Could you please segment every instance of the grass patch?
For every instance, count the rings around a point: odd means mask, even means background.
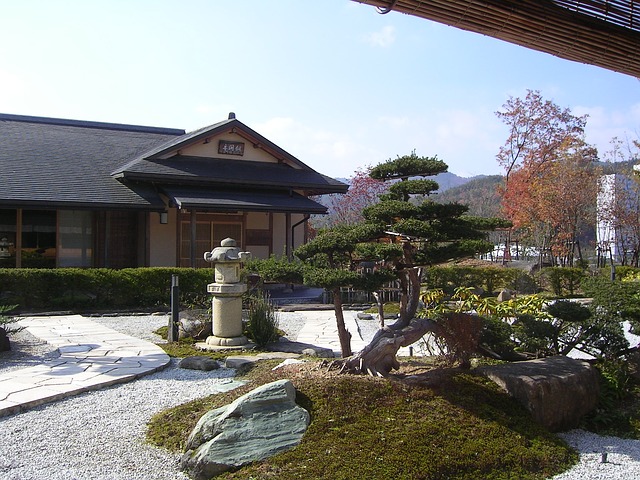
[[[398,302],[389,302],[384,304],[384,311],[385,315],[396,315],[400,313],[400,307]],[[365,313],[369,313],[373,315],[378,315],[378,309],[377,305],[373,305],[373,306],[365,311]]]
[[[186,404],[156,415],[150,422],[148,436],[149,442],[173,451],[182,451],[187,437],[201,415],[210,409],[223,405],[261,384],[281,378],[290,378],[297,389],[298,403],[311,413],[312,422],[300,446],[267,460],[218,477],[224,479],[276,479],[283,480],[305,478],[335,480],[360,478],[375,479],[543,479],[563,471],[577,461],[577,454],[561,440],[536,424],[517,402],[500,391],[497,386],[483,377],[455,370],[432,370],[433,376],[426,384],[410,385],[398,379],[378,379],[369,377],[329,374],[316,368],[315,364],[295,365],[271,371],[272,364],[262,362],[250,374],[249,383],[239,389]]]
[[[183,358],[193,356],[206,356],[216,360],[223,360],[230,355],[255,355],[266,350],[256,348],[251,350],[222,350],[218,351],[210,350],[201,350],[195,346],[196,342],[200,342],[204,340],[196,340],[190,337],[183,337],[176,342],[168,343],[161,343],[157,345],[164,350],[167,355],[174,358]],[[153,332],[167,340],[168,327],[164,325]]]
[[[216,360],[224,360],[229,355],[228,351],[224,352],[218,351],[207,351],[201,350],[195,347],[196,340],[189,337],[180,339],[176,342],[158,344],[165,352],[168,356],[175,358],[183,358],[193,356],[207,356]],[[166,340],[168,335],[168,326],[162,326],[153,332]]]

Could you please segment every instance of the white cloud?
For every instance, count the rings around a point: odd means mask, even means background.
[[[573,107],[572,112],[576,115],[588,115],[585,131],[586,142],[595,145],[598,149],[601,159],[610,148],[610,140],[615,137],[624,142],[640,139],[640,103],[636,103],[628,106],[625,110],[608,110],[601,106],[589,107],[581,106]]]
[[[384,26],[380,31],[367,34],[364,38],[365,42],[372,46],[386,48],[390,46],[394,43],[396,38],[394,26]]]
[[[376,163],[382,158],[379,153],[370,142],[369,135],[363,135],[363,131],[355,128],[345,130],[338,126],[333,129],[325,127],[318,128],[301,122],[291,117],[274,117],[265,122],[256,124],[251,127],[314,169],[324,174],[335,177],[349,178],[356,170],[372,163]]]
[[[489,110],[453,110],[428,112],[419,116],[386,115],[349,121],[350,127],[328,123],[317,128],[290,117],[275,117],[251,127],[319,172],[335,177],[350,177],[356,170],[407,154],[414,150],[421,156],[437,156],[448,164],[451,172],[464,176],[502,173],[494,157],[506,135],[500,128],[501,124]]]
[[[402,128],[406,127],[410,125],[410,119],[405,116],[381,116],[377,118],[379,123],[393,129]]]
[[[379,117],[376,135],[370,135],[370,141],[376,142],[379,149],[387,153],[377,161],[409,153],[414,149],[419,156],[437,156],[448,164],[451,172],[464,176],[500,173],[500,168],[494,158],[505,137],[500,123],[491,111],[483,109],[460,109],[438,110],[434,109],[417,116],[391,116]]]

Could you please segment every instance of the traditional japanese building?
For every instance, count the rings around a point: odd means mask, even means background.
[[[306,240],[306,223],[310,215],[327,213],[324,206],[309,197],[347,191],[347,185],[317,172],[235,118],[234,113],[226,120],[190,133],[176,129],[0,114],[0,267],[100,267],[117,268],[151,266],[206,267],[203,255],[227,237],[236,239],[239,247],[258,257],[287,254]]]

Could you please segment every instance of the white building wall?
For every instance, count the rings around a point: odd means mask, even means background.
[[[178,264],[176,256],[177,248],[176,242],[177,238],[176,222],[177,222],[177,209],[169,209],[168,214],[168,224],[160,224],[160,214],[155,212],[149,213],[149,265],[152,267],[174,267]]]
[[[629,232],[619,226],[615,226],[615,219],[611,219],[608,212],[615,204],[620,193],[619,192],[629,191],[632,187],[634,180],[625,175],[617,174],[603,175],[600,179],[600,192],[597,199],[597,214],[596,237],[596,243],[601,252],[607,256],[610,255],[616,260],[626,253],[619,249],[623,239]],[[638,164],[633,168],[638,172]]]
[[[600,190],[597,199],[597,216],[596,239],[596,243],[599,248],[607,252],[611,249],[611,254],[615,256],[615,244],[616,246],[615,230],[610,223],[605,212],[612,207],[615,201],[615,192],[616,174],[604,175],[600,178]]]

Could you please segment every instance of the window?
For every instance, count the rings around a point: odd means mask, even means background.
[[[212,265],[204,260],[204,253],[210,251],[214,248],[220,245],[221,241],[226,238],[233,238],[239,247],[243,244],[243,240],[242,236],[243,226],[242,221],[235,219],[238,217],[230,218],[226,218],[220,215],[202,214],[198,214],[196,222],[195,263],[194,267],[209,267]],[[180,267],[191,267],[191,224],[188,214],[182,218],[180,232]]]
[[[58,215],[59,229],[58,258],[58,265],[61,267],[91,267],[93,254],[93,217],[92,213],[88,211],[66,210],[61,210]]]
[[[24,210],[22,214],[22,249],[21,254],[23,268],[55,268],[56,264],[56,211],[36,210]]]
[[[14,209],[0,209],[0,268],[12,268],[16,266],[16,229],[17,211]]]

